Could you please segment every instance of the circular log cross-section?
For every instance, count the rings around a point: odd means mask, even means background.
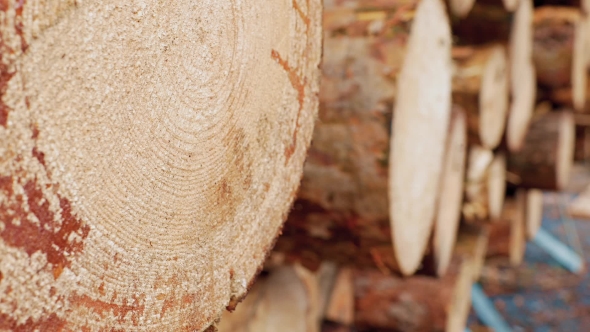
[[[209,328],[225,309],[243,297],[273,243],[295,195],[311,135],[318,101],[321,28],[321,4],[320,0],[247,1],[62,1],[30,2],[9,0],[2,3],[2,46],[0,125],[0,330],[27,331],[185,330],[202,331]]]
[[[444,3],[436,0],[424,1],[421,7],[422,15],[414,21],[412,28],[413,32],[408,41],[408,48],[404,65],[401,70],[397,88],[395,111],[392,127],[393,134],[390,149],[389,177],[390,217],[394,252],[401,272],[407,276],[418,269],[429,242],[434,221],[436,204],[450,116],[451,98],[450,29],[444,11]]]
[[[537,85],[535,67],[533,64],[533,27],[532,23],[533,17],[533,7],[532,0],[520,0],[513,17],[512,22],[509,43],[509,55],[510,63],[509,67],[510,75],[510,93],[512,98],[507,122],[506,137],[507,146],[510,151],[517,151],[522,147],[532,116],[535,104]]]
[[[487,148],[494,149],[500,142],[504,132],[508,107],[508,76],[506,56],[504,47],[500,45],[477,47],[454,47],[453,52],[453,58],[455,66],[453,77],[453,102],[463,107],[466,111],[470,141],[475,144],[480,144]]]
[[[316,124],[298,198],[277,242],[276,250],[312,269],[324,259],[361,268],[376,267],[393,272],[413,273],[421,262],[433,227],[435,208],[449,123],[451,102],[450,31],[443,3],[439,0],[425,0],[413,2],[397,1],[380,2],[379,6],[364,7],[365,1],[348,1],[346,7],[335,4],[325,8],[323,52],[319,120]],[[394,242],[399,240],[399,266],[393,251],[390,218],[397,219],[400,224],[394,224]],[[393,195],[387,196],[390,185],[396,187]],[[398,144],[391,154],[390,145]],[[390,166],[395,174],[390,176]],[[390,208],[396,209],[391,215]],[[392,129],[392,116],[395,122]]]
[[[586,86],[587,82],[586,67],[586,29],[585,18],[578,9],[569,7],[544,6],[535,10],[534,17],[534,38],[533,57],[539,84],[542,88],[550,89],[569,88],[573,107],[577,110],[583,110],[586,99]]]
[[[509,89],[511,98],[506,125],[506,139],[508,147],[511,151],[518,149],[521,145],[532,115],[536,93],[536,83],[534,67],[532,62],[533,32],[532,27],[533,9],[532,0],[522,0],[516,2],[514,12],[509,11],[499,0],[477,1],[467,18],[453,20],[453,32],[457,39],[457,45],[469,47],[476,45],[488,45],[492,43],[499,43],[508,47],[508,57]]]
[[[433,240],[433,254],[438,275],[444,275],[452,257],[461,215],[461,210],[463,195],[463,189],[465,174],[465,163],[467,143],[466,126],[466,120],[463,110],[454,104],[445,156],[445,160],[439,194],[438,207],[435,222]]]
[[[532,123],[521,151],[509,155],[508,162],[508,171],[516,179],[515,186],[548,190],[562,190],[568,183],[573,160],[575,133],[575,125],[571,111],[548,112],[542,115]]]

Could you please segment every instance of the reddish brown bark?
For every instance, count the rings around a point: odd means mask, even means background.
[[[530,127],[521,151],[509,155],[508,162],[508,170],[516,185],[521,187],[551,190],[560,190],[567,184],[573,158],[575,128],[572,114],[564,111],[543,114],[534,119]]]

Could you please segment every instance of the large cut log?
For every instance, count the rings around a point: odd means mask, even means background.
[[[470,292],[473,281],[473,266],[471,260],[464,257],[455,257],[444,277],[440,278],[421,276],[415,276],[405,279],[368,270],[362,271],[356,271],[354,280],[355,288],[355,326],[360,331],[464,331],[471,301]]]
[[[477,2],[468,16],[463,19],[453,19],[452,26],[458,45],[472,46],[493,43],[501,43],[508,46],[508,61],[511,101],[509,107],[509,115],[507,120],[506,137],[507,145],[510,150],[517,150],[522,144],[533,111],[536,92],[535,70],[532,61],[532,51],[533,35],[532,24],[533,8],[531,0],[522,0],[517,3],[515,12],[511,12],[506,9],[503,4],[498,1],[485,1]]]
[[[461,106],[466,111],[469,133],[469,139],[472,144],[479,144],[487,148],[494,149],[500,142],[504,132],[508,108],[508,75],[505,48],[501,45],[496,44],[480,47],[455,47],[452,53],[454,64],[452,102]]]
[[[466,119],[462,108],[454,104],[445,156],[445,160],[439,192],[439,197],[438,206],[433,234],[433,258],[435,262],[437,272],[440,276],[444,274],[451,260],[461,215],[461,210],[463,195],[465,172],[465,165],[467,141],[466,124]]]
[[[515,185],[522,187],[549,190],[560,190],[567,186],[573,161],[575,127],[572,113],[565,111],[559,111],[542,114],[532,122],[523,147],[520,152],[510,154],[508,158],[508,169]]]
[[[413,2],[383,2],[378,5],[364,7],[365,2],[347,1],[347,6],[327,7],[324,16],[324,54],[320,95],[320,111],[299,194],[276,248],[310,267],[325,259],[362,267],[381,266],[395,272],[411,274],[418,268],[431,235],[450,116],[451,101],[450,32],[443,3],[438,0],[426,0]]]
[[[487,253],[487,257],[497,257],[508,258],[512,266],[520,265],[524,257],[526,242],[526,208],[527,200],[526,189],[518,189],[515,196],[506,200],[501,220],[490,225],[490,233]]]
[[[534,13],[534,33],[533,58],[540,87],[549,90],[564,88],[569,88],[573,107],[577,110],[582,110],[586,101],[586,88],[587,84],[586,65],[586,46],[587,42],[586,33],[586,19],[578,9],[570,7],[544,6],[536,9]]]
[[[321,27],[321,4],[319,0],[247,1],[29,1],[2,1],[0,91],[0,330],[27,331],[187,330],[202,331],[209,328],[227,306],[231,307],[243,297],[273,244],[297,190],[318,104]]]

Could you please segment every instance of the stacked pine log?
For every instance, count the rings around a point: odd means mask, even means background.
[[[250,317],[239,325],[266,324],[266,330],[283,330],[288,319],[301,321],[299,331],[464,331],[469,308],[471,285],[478,280],[486,257],[505,257],[514,265],[522,263],[526,241],[534,238],[542,219],[542,190],[562,190],[567,182],[573,160],[575,131],[573,111],[585,109],[585,81],[577,72],[586,53],[585,20],[579,9],[556,10],[552,16],[546,8],[534,8],[531,0],[503,1],[496,0],[462,1],[419,0],[413,1],[365,0],[325,1],[324,15],[324,43],[319,114],[297,199],[277,243],[261,287],[268,289],[253,310],[248,304],[222,319],[221,326],[229,329],[237,317]],[[262,308],[277,295],[269,294],[274,279],[284,275],[289,266],[295,284],[306,289],[303,299],[279,299],[291,307],[302,301],[294,315],[275,320]],[[563,63],[553,63],[549,46],[556,39],[563,44]],[[567,41],[557,38],[557,34],[570,34]],[[567,95],[566,102],[558,104],[561,95]],[[243,331],[266,331],[249,327]],[[335,270],[326,274],[326,264]]]

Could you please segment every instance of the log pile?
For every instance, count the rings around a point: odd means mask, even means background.
[[[543,190],[560,191],[567,185],[575,155],[590,156],[590,99],[587,68],[590,63],[590,25],[587,20],[588,1],[535,3],[531,0],[328,0],[321,0],[246,1],[194,3],[183,0],[169,7],[150,0],[146,4],[105,2],[41,4],[10,0],[0,6],[0,94],[0,330],[101,330],[158,329],[209,331],[361,331],[465,331],[472,285],[480,278],[486,258],[504,258],[514,265],[522,264],[527,240],[534,239],[542,220]]]
[[[542,219],[542,190],[562,190],[568,179],[573,159],[575,135],[573,104],[558,104],[546,92],[578,87],[572,70],[560,85],[548,79],[551,75],[533,50],[550,41],[552,30],[562,28],[557,24],[539,22],[543,8],[534,9],[531,1],[449,1],[447,15],[441,2],[425,0],[408,2],[347,0],[340,2],[324,1],[324,55],[320,88],[320,108],[297,199],[274,249],[275,255],[281,255],[283,265],[301,267],[318,274],[327,261],[339,266],[327,304],[313,330],[336,331],[464,331],[469,306],[471,285],[479,279],[485,259],[501,257],[516,266],[523,261],[526,241],[534,238]],[[440,34],[438,43],[424,34],[420,21],[427,15]],[[414,47],[429,49],[432,56],[420,67],[420,54],[413,53]],[[431,83],[437,81],[439,97],[450,104],[433,103],[435,90]],[[453,46],[446,45],[448,26],[453,39]],[[547,77],[537,80],[536,71]],[[420,80],[428,74],[428,82]]]

